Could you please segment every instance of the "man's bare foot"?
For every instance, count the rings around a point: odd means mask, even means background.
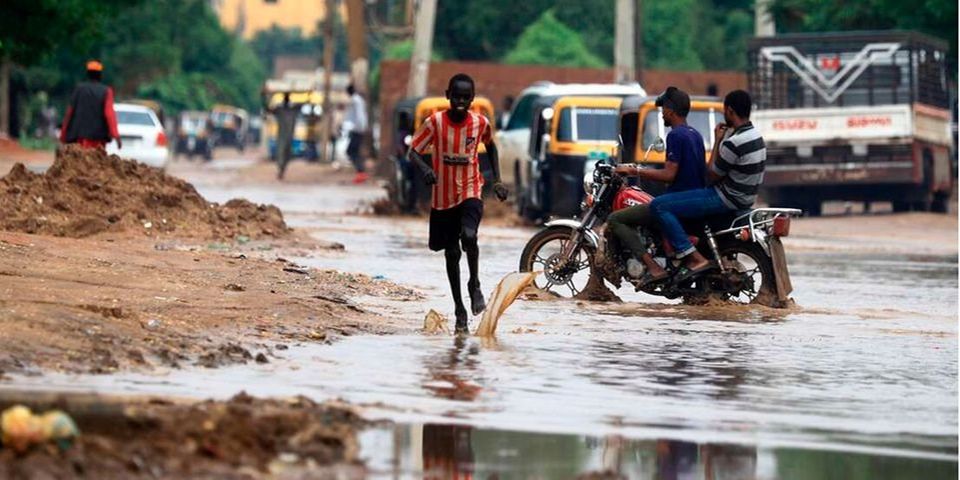
[[[455,313],[456,320],[455,331],[455,335],[463,335],[468,334],[468,316],[465,308],[458,308]]]

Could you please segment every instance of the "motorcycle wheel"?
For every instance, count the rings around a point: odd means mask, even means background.
[[[535,279],[534,284],[538,289],[560,297],[571,298],[583,292],[590,280],[592,269],[593,256],[581,246],[574,251],[572,257],[572,263],[563,259],[561,254],[562,250],[570,240],[573,231],[570,227],[554,226],[542,230],[529,240],[521,255],[519,271],[524,272],[540,271],[544,272]]]
[[[751,242],[737,242],[719,247],[721,257],[726,267],[733,270],[726,273],[716,275],[726,275],[720,281],[723,285],[724,295],[727,300],[747,304],[755,303],[768,306],[775,307],[777,299],[775,281],[772,261],[759,244]]]

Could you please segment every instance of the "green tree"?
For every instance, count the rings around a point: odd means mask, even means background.
[[[678,70],[702,70],[704,66],[698,53],[696,35],[701,23],[699,16],[695,14],[700,6],[698,0],[659,0],[657,1],[644,1],[642,13],[644,21],[642,35],[646,58],[646,68]]]
[[[601,68],[607,65],[604,61],[589,51],[579,34],[565,25],[557,19],[552,10],[546,10],[538,20],[527,27],[520,36],[515,47],[503,57],[504,62],[510,64],[538,64],[573,67],[584,67]]]
[[[319,58],[322,51],[322,41],[317,37],[305,37],[299,28],[286,29],[273,24],[270,29],[257,32],[249,43],[251,47],[267,71],[272,71],[274,59],[279,55],[312,55]]]

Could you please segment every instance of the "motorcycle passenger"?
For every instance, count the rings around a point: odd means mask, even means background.
[[[671,129],[666,138],[666,160],[662,169],[640,169],[637,164],[621,165],[616,168],[617,173],[671,184],[666,193],[682,192],[706,187],[706,172],[704,142],[700,133],[685,122],[691,106],[689,94],[672,86],[656,99],[655,105],[661,108],[664,125]],[[631,255],[627,262],[628,275],[636,277],[632,272],[638,270],[638,261],[646,265],[646,272],[640,280],[641,285],[662,281],[668,277],[668,272],[653,259],[648,250],[644,236],[638,234],[637,227],[651,228],[656,224],[649,205],[636,205],[611,214],[607,220],[611,230]]]
[[[649,207],[677,253],[678,258],[686,258],[684,265],[674,281],[679,282],[693,277],[714,267],[690,242],[680,222],[680,218],[694,218],[726,213],[751,208],[763,179],[766,154],[764,141],[759,132],[749,120],[752,102],[750,95],[744,90],[734,90],[724,98],[724,113],[725,123],[716,126],[714,144],[708,168],[713,186],[707,188],[671,193],[655,198]]]

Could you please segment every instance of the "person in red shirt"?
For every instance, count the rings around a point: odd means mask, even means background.
[[[117,120],[113,102],[114,94],[112,88],[101,83],[102,81],[103,66],[99,61],[91,60],[86,65],[88,81],[82,82],[75,88],[65,114],[59,138],[61,143],[78,144],[85,148],[96,148],[103,149],[112,139],[116,140],[118,149],[122,147],[117,125]]]
[[[482,193],[484,179],[480,171],[478,148],[481,143],[485,145],[495,181],[493,191],[500,201],[507,199],[508,191],[500,181],[498,152],[493,141],[488,118],[469,110],[475,95],[474,79],[465,74],[459,73],[450,79],[446,95],[451,105],[448,110],[437,112],[428,117],[414,135],[407,157],[423,171],[426,185],[432,185],[429,246],[432,251],[445,251],[446,269],[455,303],[456,333],[467,333],[468,317],[461,296],[460,273],[461,245],[467,256],[470,277],[467,284],[473,314],[478,315],[486,308],[478,276],[478,230],[483,212]],[[432,165],[428,165],[422,156],[432,148]]]

